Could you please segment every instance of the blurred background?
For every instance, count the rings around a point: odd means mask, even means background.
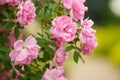
[[[83,57],[85,60],[85,64],[80,61],[80,59],[78,64],[75,64],[73,60],[71,59],[66,62],[66,76],[68,76],[68,80],[120,80],[120,0],[86,0],[86,7],[87,5],[89,9],[86,15],[86,17],[90,16],[88,17],[93,20],[95,23],[96,24],[92,27],[97,30],[96,36],[98,40],[99,45],[98,46],[95,50],[93,54],[92,55]]]
[[[85,61],[85,65],[80,59],[78,64],[76,64],[73,60],[71,55],[66,62],[65,65],[65,75],[68,79],[69,80],[120,80],[120,0],[86,0],[86,1],[85,5],[89,7],[87,14],[86,12],[86,17],[90,16],[88,17],[91,19],[95,22],[95,25],[92,27],[97,30],[96,35],[96,36],[98,40],[99,45],[98,46],[95,50],[94,53],[89,56],[83,56],[83,57]],[[27,26],[31,26],[30,30],[27,30],[25,26],[25,31],[28,33],[36,34],[37,36],[37,33],[33,31],[35,29],[38,33],[40,29],[38,29],[39,24],[37,23],[40,23],[36,21],[32,23],[34,24],[33,25],[29,25]],[[33,26],[33,28],[31,27]]]

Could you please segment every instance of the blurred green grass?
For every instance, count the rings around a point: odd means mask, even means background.
[[[106,26],[94,26],[95,29],[96,27],[96,32],[97,30],[96,36],[98,40],[99,45],[98,46],[95,50],[96,55],[99,55],[107,57],[109,59],[110,59],[111,62],[115,65],[119,67],[120,67],[120,27],[118,26],[112,25],[108,25]]]

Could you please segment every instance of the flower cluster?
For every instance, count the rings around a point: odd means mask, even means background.
[[[55,69],[59,69],[58,68],[63,66],[64,61],[67,59],[68,55],[64,50],[63,45],[64,42],[69,42],[74,40],[77,30],[77,25],[76,23],[72,21],[72,18],[75,20],[80,20],[81,22],[82,28],[81,32],[79,36],[79,40],[80,40],[82,44],[81,49],[85,55],[88,54],[92,53],[94,48],[97,46],[97,43],[95,35],[95,30],[94,30],[90,27],[95,23],[91,20],[85,19],[84,21],[84,15],[88,8],[84,6],[84,4],[85,0],[63,0],[61,1],[66,9],[70,9],[70,15],[71,17],[67,16],[62,16],[55,18],[52,22],[52,26],[50,30],[50,32],[52,36],[52,37],[56,39],[56,42],[58,46],[56,50],[56,52],[54,58],[54,63],[57,68]],[[54,69],[51,70],[51,74],[49,69],[47,69],[47,70],[43,77],[43,80],[50,80],[50,79],[57,80],[67,80],[65,79],[59,79],[59,77],[56,79],[56,75],[54,76],[53,77],[54,72],[52,74],[52,71],[55,71]],[[57,74],[57,71],[56,72]],[[50,76],[52,77],[49,77]]]
[[[20,2],[20,0],[0,0],[0,5],[3,5],[8,4],[10,6],[17,6]]]
[[[10,6],[18,6],[19,10],[16,15],[17,16],[17,20],[15,21],[19,22],[21,26],[23,26],[27,24],[30,24],[34,19],[36,15],[35,13],[36,9],[32,1],[30,0],[25,1],[25,2],[21,0],[0,0],[0,5],[3,5],[8,4]]]
[[[62,0],[62,2],[64,6],[66,9],[70,9],[70,15],[73,19],[77,20],[81,20],[84,19],[85,10],[86,12],[88,8],[84,5],[85,0]]]
[[[93,50],[97,45],[98,44],[96,40],[95,33],[95,32],[97,32],[90,27],[94,24],[92,20],[85,19],[85,20],[81,22],[82,28],[81,34],[80,34],[79,38],[82,44],[81,50],[82,49],[84,54],[89,54],[93,52]]]
[[[88,8],[84,5],[85,1],[86,0],[63,0],[61,1],[66,9],[70,9],[70,16],[75,20],[80,20],[81,22],[82,29],[80,35],[79,36],[79,40],[80,40],[82,44],[81,49],[83,52],[83,54],[89,54],[93,52],[93,50],[97,45],[98,44],[96,39],[95,34],[96,31],[90,27],[94,26],[92,25],[95,23],[91,20],[85,19],[84,21],[85,10],[86,12]]]
[[[54,0],[33,0],[33,3],[32,0],[0,0],[0,4],[3,8],[4,9],[0,8],[0,14],[2,14],[0,21],[2,21],[2,25],[0,22],[0,28],[6,32],[5,34],[1,33],[0,34],[0,38],[2,35],[3,41],[2,39],[3,43],[0,43],[0,45],[4,46],[2,52],[0,50],[0,54],[5,52],[8,58],[9,56],[11,61],[9,64],[11,69],[9,73],[4,72],[4,69],[2,69],[4,73],[3,76],[7,75],[6,76],[10,77],[10,79],[14,79],[10,75],[14,76],[14,72],[16,73],[15,80],[18,80],[19,75],[20,76],[24,78],[24,76],[26,80],[31,80],[35,78],[30,78],[31,76],[30,77],[31,74],[38,75],[35,79],[36,80],[40,80],[38,79],[45,80],[67,80],[67,79],[64,75],[64,69],[63,67],[65,62],[69,56],[68,51],[72,50],[74,52],[73,55],[75,59],[74,59],[77,64],[78,58],[81,58],[81,53],[83,53],[83,55],[88,55],[92,53],[94,49],[98,44],[95,35],[96,32],[92,27],[94,23],[91,19],[85,19],[85,13],[88,9],[89,8],[84,5],[85,1],[86,0],[60,0],[61,3],[55,2],[61,6],[63,6],[61,10],[68,11],[69,11],[67,14],[59,12],[59,6],[56,8]],[[32,23],[32,22],[37,15],[37,20],[40,20],[40,24],[41,30],[42,31],[38,32],[38,36],[33,35],[33,34],[28,35],[23,33],[24,31],[24,26]],[[6,59],[6,65],[9,61],[7,61],[9,59]],[[2,65],[4,66],[3,62],[4,63],[5,59],[3,59],[3,61]],[[78,23],[82,26],[78,26],[77,24]],[[3,80],[7,78],[3,77]],[[77,43],[81,44],[79,45],[79,47]],[[1,72],[0,77],[2,80],[1,76]],[[39,74],[38,72],[40,72],[40,76]],[[20,73],[23,72],[24,74]],[[13,14],[10,13],[13,12]],[[24,79],[19,79],[22,80]]]
[[[29,36],[25,41],[21,40],[16,41],[14,44],[14,50],[11,51],[9,55],[11,58],[11,62],[12,60],[15,64],[15,65],[19,64],[20,65],[26,64],[30,64],[32,60],[37,58],[38,54],[38,52],[40,49],[41,48],[37,45],[37,41],[35,40],[36,39],[31,36]]]

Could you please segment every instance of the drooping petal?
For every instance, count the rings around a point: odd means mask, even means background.
[[[36,45],[37,42],[35,38],[31,36],[30,36],[25,40],[24,44],[25,46],[29,46]]]
[[[89,20],[87,19],[83,20],[85,21],[81,21],[81,23],[82,27],[89,28],[93,26],[94,22],[90,19]]]

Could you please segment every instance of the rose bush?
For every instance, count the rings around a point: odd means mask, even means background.
[[[95,36],[95,32],[96,32],[92,27],[94,23],[91,19],[85,19],[85,13],[88,9],[89,8],[84,5],[85,1],[86,0],[0,0],[0,80],[52,80],[67,80],[67,79],[64,75],[64,68],[63,66],[65,61],[68,57],[70,53],[69,51],[72,51],[73,56],[73,60],[77,63],[80,58],[83,62],[82,54],[84,55],[88,55],[92,53],[94,49],[98,45],[97,40]],[[24,27],[29,24],[30,24],[35,20],[39,20],[41,29],[38,33],[38,37],[33,34],[28,35],[24,30]]]

